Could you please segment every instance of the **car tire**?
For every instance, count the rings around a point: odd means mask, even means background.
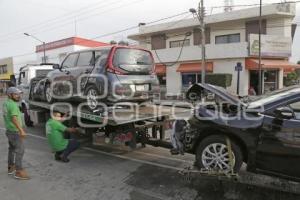
[[[99,96],[100,95],[98,89],[93,85],[91,85],[86,88],[84,93],[86,97],[87,108],[92,111],[96,110],[98,107],[98,100],[97,96]]]
[[[230,167],[229,156],[227,147],[226,138],[224,135],[212,135],[203,139],[200,143],[197,148],[196,155],[196,166],[200,168],[201,169],[205,169],[209,170],[213,169],[218,170],[225,170],[223,171],[228,172],[230,171]],[[233,169],[234,172],[238,173],[242,165],[243,161],[243,155],[241,149],[234,141],[230,140],[233,157],[234,166]]]
[[[53,103],[54,101],[53,94],[51,90],[51,84],[49,83],[45,85],[45,89],[44,93],[46,102],[49,103]]]

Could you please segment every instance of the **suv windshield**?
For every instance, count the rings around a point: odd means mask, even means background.
[[[153,65],[153,60],[151,55],[150,52],[149,52],[142,50],[136,49],[122,48],[118,48],[115,53],[114,57],[113,62],[114,67],[117,67],[129,73],[127,74],[148,74],[152,71]]]

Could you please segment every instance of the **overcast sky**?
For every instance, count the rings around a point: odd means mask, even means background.
[[[41,0],[0,0],[0,58],[30,53],[35,51],[35,46],[40,44],[39,42],[22,34],[25,32],[32,34],[44,41],[48,42],[74,36],[75,35],[86,38],[92,38],[134,26],[141,22],[148,22],[170,16],[187,11],[191,7],[197,8],[199,0],[53,0],[49,1]],[[138,29],[133,30],[104,37],[98,38],[99,41],[108,42],[111,40],[126,40],[127,35],[131,33],[136,33]],[[222,11],[219,9],[211,8],[215,6],[224,6],[224,0],[204,0],[207,10],[207,14],[215,13]],[[234,0],[235,5],[255,4],[259,3],[259,0]],[[281,2],[281,0],[263,0],[263,3],[268,3]],[[178,18],[191,17],[193,16],[183,15]]]

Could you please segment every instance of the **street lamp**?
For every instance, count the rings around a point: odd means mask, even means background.
[[[205,82],[206,65],[205,58],[205,32],[204,15],[204,7],[203,0],[201,0],[199,3],[198,11],[197,13],[196,9],[192,8],[189,9],[189,12],[196,15],[200,23],[201,33],[201,50],[202,58],[201,67],[202,65],[201,72],[201,83],[204,84]]]
[[[24,35],[31,37],[40,42],[43,44],[43,52],[44,56],[43,57],[43,63],[46,63],[46,59],[45,46],[45,42],[39,39],[33,35],[32,35],[28,33],[24,33]]]

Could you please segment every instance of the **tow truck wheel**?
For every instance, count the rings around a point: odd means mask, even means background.
[[[51,89],[51,85],[50,84],[46,84],[45,89],[45,98],[48,103],[53,103],[54,101],[53,97],[53,93]]]
[[[226,137],[222,135],[212,135],[203,139],[200,143],[197,149],[196,154],[196,162],[195,164],[201,169],[214,170],[219,171],[221,170],[225,172],[229,172],[231,170],[229,152],[228,147],[227,149]],[[243,161],[242,152],[239,146],[235,144],[231,139],[230,141],[231,145],[232,157],[233,171],[237,173],[240,169]]]
[[[24,105],[23,103],[21,108],[23,113],[24,113],[24,117],[25,125],[28,127],[33,127],[33,122],[32,122],[26,106],[25,103]]]

